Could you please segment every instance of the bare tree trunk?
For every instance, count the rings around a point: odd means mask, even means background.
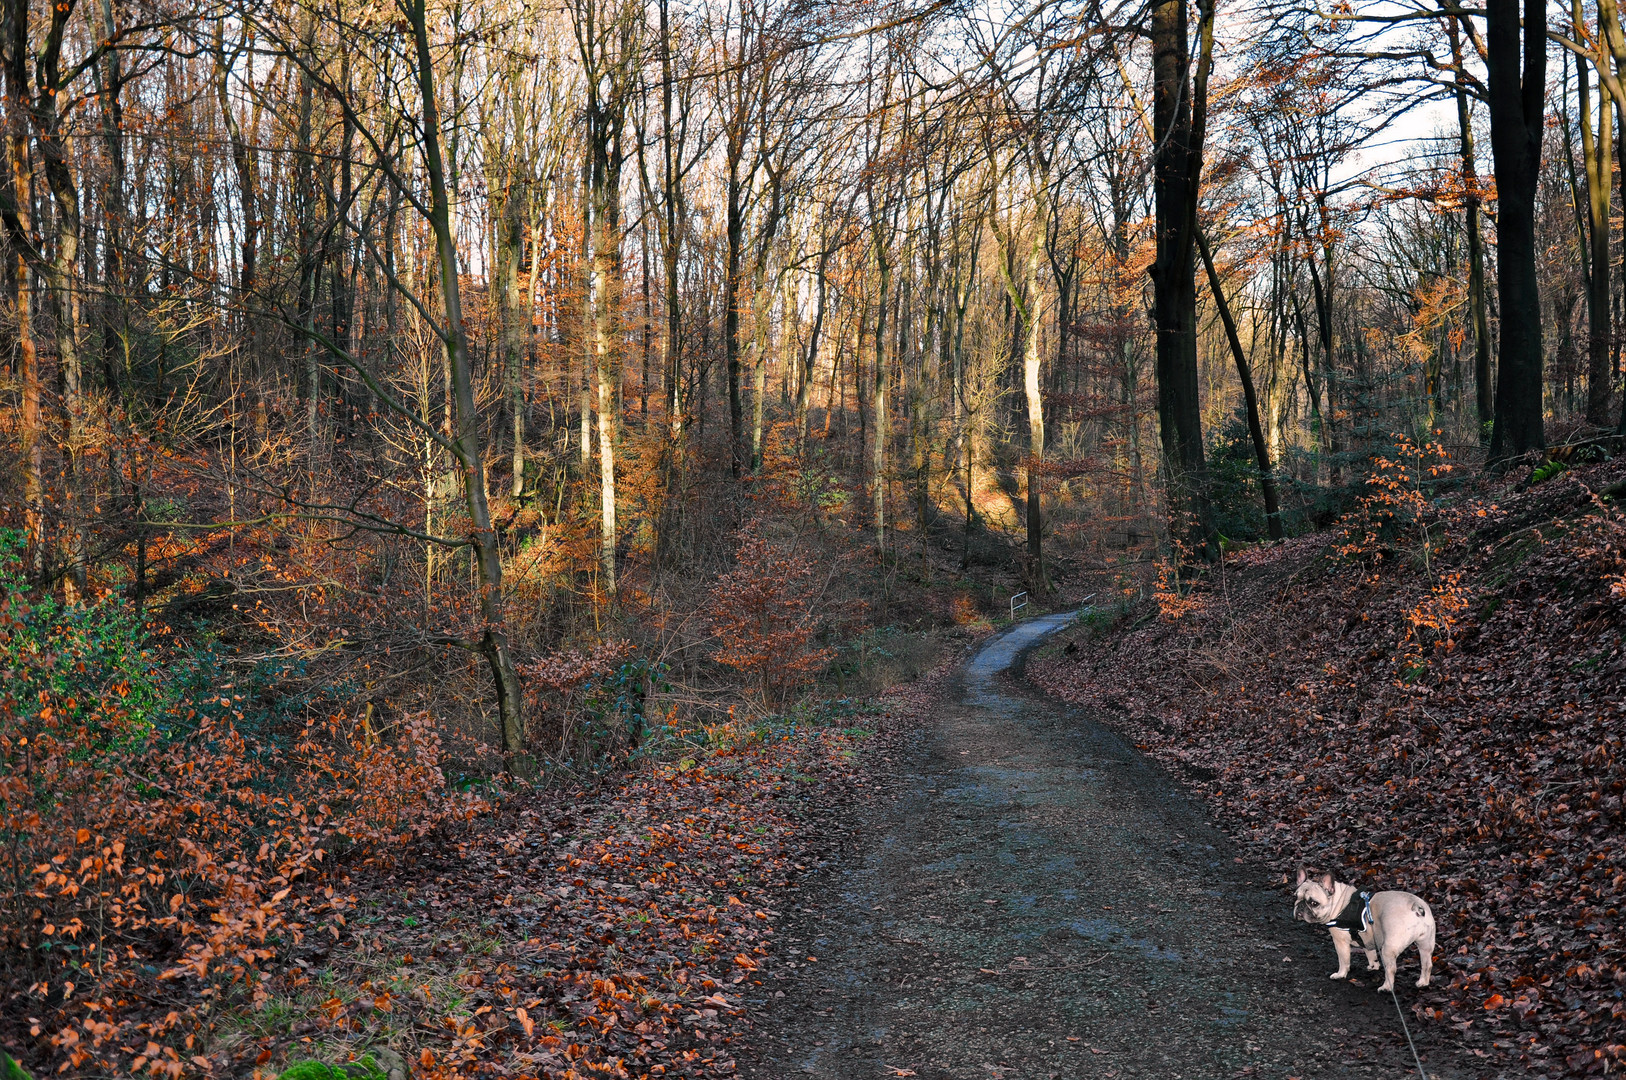
[[[1272,540],[1284,539],[1276,483],[1272,470],[1269,449],[1262,426],[1258,402],[1248,358],[1242,347],[1235,322],[1205,236],[1199,228],[1196,238],[1213,297],[1217,306],[1242,386],[1249,429],[1255,452],[1267,522],[1268,534]]]
[[[1029,453],[1026,470],[1026,532],[1029,588],[1042,592],[1047,586],[1042,553],[1042,506],[1039,468],[1046,448],[1041,383],[1041,325],[1044,306],[1041,297],[1040,271],[1048,232],[1048,182],[1042,175],[1035,180],[1032,196],[1034,215],[1024,261],[1023,282],[1019,285],[1013,278],[1017,226],[1012,219],[1007,236],[1000,231],[997,211],[990,216],[1001,248],[1000,269],[1010,307],[1020,324],[1023,380],[1029,438]],[[997,183],[992,194],[997,198]]]
[[[503,171],[493,169],[488,175],[488,185],[493,197],[495,245],[492,287],[497,312],[502,364],[508,401],[511,436],[511,495],[517,499],[524,491],[524,373],[526,332],[530,324],[530,311],[520,290],[520,266],[524,253],[528,200],[516,171],[510,167]]]
[[[470,538],[479,580],[479,604],[484,626],[476,647],[486,661],[495,683],[503,751],[509,772],[526,775],[533,769],[524,747],[524,731],[520,683],[509,653],[500,550],[487,505],[484,470],[472,384],[470,356],[461,305],[458,262],[454,243],[439,132],[440,126],[426,16],[426,0],[404,0],[401,6],[415,38],[416,75],[422,103],[422,138],[430,190],[429,223],[435,238],[439,277],[445,320],[444,346],[453,377],[456,427],[450,439],[456,451],[466,507],[472,526]]]
[[[890,365],[887,347],[886,321],[891,275],[891,268],[881,222],[878,218],[871,223],[872,247],[877,269],[877,308],[875,331],[875,368],[873,386],[872,506],[873,510],[873,525],[877,558],[884,560],[886,552],[886,486],[890,376]]]
[[[617,591],[616,447],[619,427],[621,355],[619,317],[622,265],[620,256],[622,140],[640,13],[630,6],[600,10],[600,0],[579,0],[573,11],[579,52],[586,75],[584,201],[584,243],[590,246],[588,294],[599,438],[600,492],[600,571],[603,593],[613,598]],[[589,433],[584,419],[584,446]]]
[[[724,342],[730,425],[730,462],[733,476],[737,479],[745,472],[741,367],[740,279],[744,222],[743,187],[739,174],[740,162],[737,154],[730,153],[726,185],[727,197],[725,227],[725,253],[723,295],[725,325]]]
[[[1588,248],[1587,271],[1588,351],[1586,421],[1599,426],[1607,425],[1613,390],[1610,350],[1611,328],[1611,259],[1609,247],[1613,124],[1610,97],[1600,92],[1598,127],[1595,135],[1593,127],[1590,86],[1585,64],[1577,57],[1579,123],[1586,179]],[[1572,15],[1577,28],[1584,26],[1581,0],[1572,0]]]
[[[1154,194],[1156,206],[1156,258],[1152,268],[1160,432],[1170,479],[1171,502],[1184,505],[1191,521],[1175,531],[1185,533],[1195,555],[1210,559],[1212,530],[1201,429],[1196,341],[1196,302],[1193,241],[1202,156],[1202,127],[1194,113],[1190,74],[1187,9],[1184,0],[1156,0],[1152,9],[1154,143],[1158,149],[1154,166]],[[1211,54],[1211,28],[1202,35],[1205,45],[1199,64],[1199,80],[1206,81],[1206,65]],[[1211,25],[1212,2],[1204,5],[1204,25]]]
[[[827,270],[830,248],[821,232],[821,246],[817,263],[815,313],[807,344],[800,353],[801,373],[798,384],[795,408],[796,425],[799,444],[805,444],[808,434],[808,417],[821,333],[824,320],[828,287]],[[830,406],[827,400],[827,421]]]
[[[321,371],[314,337],[319,257],[317,250],[315,158],[313,144],[314,87],[309,73],[301,69],[296,108],[297,118],[294,197],[298,236],[297,318],[304,333],[304,377],[306,434],[312,483],[318,466],[321,420]],[[315,9],[307,9],[300,47],[309,55],[314,46],[315,28]]]
[[[1476,406],[1482,443],[1488,441],[1494,411],[1491,363],[1491,344],[1486,293],[1480,193],[1478,189],[1477,162],[1468,89],[1462,74],[1464,61],[1461,40],[1461,27],[1454,16],[1448,23],[1454,64],[1458,73],[1455,82],[1455,94],[1460,136],[1460,156],[1466,194],[1465,203],[1465,224],[1469,254],[1469,297],[1475,337],[1475,358]]]
[[[681,319],[679,261],[681,240],[678,217],[678,204],[680,198],[676,139],[673,130],[673,81],[668,0],[658,0],[661,74],[663,172],[662,176],[663,212],[662,224],[665,324],[662,345],[668,421],[674,446],[682,437],[684,421],[683,414],[681,356]]]
[[[1498,204],[1498,268],[1501,329],[1494,427],[1489,454],[1492,462],[1545,448],[1541,295],[1536,266],[1536,194],[1545,116],[1546,13],[1544,0],[1524,0],[1522,27],[1519,0],[1487,0],[1487,81]]]
[[[29,57],[28,30],[29,7],[26,0],[5,0],[3,58],[6,97],[11,104],[7,111],[8,170],[5,214],[8,238],[15,257],[15,312],[18,353],[17,368],[22,400],[20,436],[23,471],[24,522],[29,548],[29,569],[36,582],[43,580],[47,572],[46,499],[44,477],[44,429],[41,374],[33,324],[32,264],[39,257],[33,241],[33,185],[26,106],[29,96],[27,65]]]

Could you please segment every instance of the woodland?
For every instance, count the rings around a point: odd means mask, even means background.
[[[840,828],[875,731],[923,722],[931,673],[1020,612],[1093,604],[1070,649],[1035,666],[1048,691],[1119,715],[1149,754],[1188,765],[1216,815],[1265,860],[1365,858],[1452,890],[1469,959],[1412,1012],[1507,1066],[1582,1076],[1626,1063],[1618,902],[1625,891],[1620,638],[1626,613],[1621,323],[1626,322],[1626,30],[1613,0],[1337,3],[1194,0],[323,0],[5,0],[0,6],[0,668],[0,1049],[36,1075],[263,1076],[317,1055],[392,1076],[726,1076],[747,1017],[729,989],[769,963],[775,895]],[[1344,834],[1335,801],[1413,780],[1426,760],[1459,832]],[[1473,905],[1559,868],[1580,888],[1499,947]],[[1388,750],[1356,779],[1338,760],[1376,723]]]

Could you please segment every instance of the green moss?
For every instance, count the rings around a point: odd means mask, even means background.
[[[366,1055],[356,1061],[342,1066],[331,1066],[318,1060],[309,1060],[296,1063],[281,1073],[277,1080],[388,1080],[387,1075],[371,1055]]]
[[[32,1080],[29,1073],[14,1059],[10,1055],[0,1050],[0,1080]]]

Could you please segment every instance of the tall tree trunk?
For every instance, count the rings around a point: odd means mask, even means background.
[[[1001,247],[1000,270],[1006,291],[1006,300],[1020,325],[1023,385],[1029,441],[1026,493],[1026,534],[1029,588],[1039,592],[1047,588],[1042,549],[1042,502],[1039,469],[1046,448],[1041,383],[1041,336],[1044,305],[1041,295],[1040,267],[1045,257],[1045,244],[1048,232],[1049,186],[1041,168],[1035,180],[1032,198],[1034,212],[1023,267],[1023,281],[1018,285],[1013,275],[1016,240],[1015,221],[1010,222],[1009,235],[1001,235],[997,212],[990,215]],[[1192,324],[1195,328],[1195,294],[1193,290]]]
[[[752,276],[751,306],[752,318],[751,337],[752,359],[752,407],[749,466],[753,474],[761,469],[763,458],[763,439],[767,385],[767,370],[768,334],[773,296],[767,285],[766,251],[759,251]]]
[[[877,287],[876,320],[874,337],[875,367],[873,384],[872,505],[872,517],[877,558],[884,560],[886,552],[886,492],[889,419],[890,364],[887,346],[886,320],[891,278],[891,267],[881,221],[878,217],[871,222],[872,248],[877,270]],[[872,204],[872,214],[878,209]]]
[[[1316,315],[1317,336],[1326,404],[1321,410],[1322,429],[1329,460],[1329,476],[1334,484],[1339,483],[1343,464],[1343,448],[1337,408],[1338,375],[1336,365],[1333,337],[1331,279],[1324,284],[1315,249],[1318,245],[1312,244],[1304,259],[1310,278]],[[1309,371],[1309,359],[1306,351],[1305,365]],[[1305,231],[1306,239],[1310,240],[1306,225]]]
[[[1196,296],[1193,235],[1202,157],[1201,130],[1195,122],[1189,64],[1188,16],[1185,0],[1155,0],[1152,8],[1154,166],[1156,256],[1152,267],[1159,421],[1164,457],[1170,476],[1171,503],[1190,515],[1185,532],[1193,554],[1210,559],[1212,527],[1201,429],[1196,337]],[[1205,5],[1205,23],[1213,8]]]
[[[453,377],[456,427],[450,438],[456,450],[466,509],[472,525],[470,538],[480,585],[479,602],[483,625],[477,648],[486,661],[495,683],[503,751],[509,772],[528,775],[532,766],[524,750],[524,732],[520,683],[509,652],[500,549],[488,510],[478,420],[473,396],[470,355],[461,306],[459,274],[440,139],[440,126],[426,16],[426,0],[406,0],[401,4],[415,39],[416,74],[422,105],[422,141],[430,191],[429,223],[434,236],[445,321],[444,346]]]
[[[1585,63],[1577,58],[1579,122],[1586,179],[1589,264],[1587,269],[1588,349],[1586,421],[1599,426],[1607,425],[1613,389],[1610,349],[1611,336],[1611,260],[1609,247],[1611,186],[1613,157],[1611,103],[1607,93],[1599,93],[1598,129],[1594,134],[1589,80]],[[1584,25],[1581,0],[1572,0],[1572,15],[1578,29]]]
[[[1489,454],[1492,462],[1545,449],[1543,383],[1542,314],[1536,263],[1535,205],[1545,115],[1546,15],[1544,0],[1525,0],[1521,29],[1519,0],[1486,0],[1487,83],[1494,168],[1498,197],[1498,283],[1501,333],[1494,426]]]
[[[304,335],[304,361],[303,384],[309,467],[313,482],[318,463],[321,421],[321,370],[314,336],[317,293],[319,288],[316,213],[317,200],[313,135],[314,88],[310,74],[301,68],[296,106],[296,151],[294,165],[294,198],[298,240],[296,316]],[[300,47],[309,55],[314,48],[315,30],[315,11],[313,7],[305,12]]]
[[[624,161],[622,134],[627,103],[627,67],[632,54],[630,10],[613,8],[607,22],[596,0],[586,0],[578,6],[577,35],[588,89],[585,110],[586,160],[584,202],[584,242],[590,246],[588,295],[599,440],[600,501],[600,580],[605,594],[613,598],[617,592],[616,446],[619,427],[621,361],[619,313],[621,286],[621,178]],[[588,433],[584,422],[584,445]]]
[[[524,491],[524,372],[526,339],[531,320],[530,310],[520,286],[520,266],[524,256],[528,202],[521,177],[510,167],[488,172],[488,188],[493,194],[495,245],[492,287],[497,314],[502,366],[508,403],[511,437],[511,495],[517,499]]]
[[[51,20],[43,45],[35,59],[36,90],[30,111],[40,154],[41,169],[52,198],[54,212],[48,220],[52,234],[41,244],[52,256],[40,266],[53,295],[56,309],[54,323],[66,436],[64,502],[67,568],[63,592],[70,603],[80,598],[86,585],[87,567],[83,515],[82,454],[86,447],[85,406],[79,346],[80,300],[76,285],[82,224],[80,198],[71,163],[72,150],[68,136],[62,129],[58,103],[67,99],[61,80],[61,59],[64,37],[75,3],[70,0],[53,4]]]
[[[726,217],[726,243],[723,296],[725,324],[724,341],[730,424],[730,463],[733,476],[737,479],[745,472],[741,364],[740,279],[744,222],[743,185],[739,175],[740,160],[737,153],[731,153],[728,167]]]
[[[669,18],[669,0],[658,0],[661,78],[663,171],[662,176],[662,222],[665,328],[662,341],[664,377],[666,381],[666,404],[671,435],[674,445],[680,440],[684,425],[681,368],[681,317],[679,267],[681,238],[679,230],[678,207],[680,197],[676,140],[673,131],[673,78]]]
[[[24,524],[29,550],[30,572],[37,583],[45,578],[48,562],[45,510],[43,388],[34,328],[33,264],[40,260],[33,233],[33,172],[26,107],[30,94],[27,64],[29,57],[29,6],[26,0],[6,0],[3,10],[3,38],[0,43],[6,99],[8,173],[6,182],[4,215],[9,245],[15,257],[15,310],[18,378],[21,386],[20,447],[23,469]]]
[[[815,312],[807,343],[800,353],[801,374],[798,383],[795,407],[795,419],[799,445],[805,444],[808,434],[808,420],[812,390],[815,379],[815,369],[824,319],[828,289],[827,268],[831,252],[825,236],[821,233],[821,246],[816,267]],[[830,404],[827,399],[825,416],[828,422]]]
[[[648,205],[641,207],[640,251],[641,259],[641,292],[642,314],[640,329],[642,363],[639,388],[639,403],[640,423],[647,431],[651,375],[651,361],[653,330],[653,305],[651,283],[650,241],[648,225]]]
[[[1481,442],[1488,442],[1494,407],[1493,383],[1491,367],[1491,344],[1486,293],[1480,193],[1477,176],[1477,159],[1469,94],[1464,74],[1461,27],[1455,16],[1448,21],[1453,60],[1456,69],[1455,94],[1460,136],[1460,157],[1465,189],[1465,223],[1469,259],[1468,274],[1469,299],[1475,339],[1475,362],[1476,405]]]

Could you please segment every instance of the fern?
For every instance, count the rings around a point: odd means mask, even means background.
[[[1544,482],[1567,471],[1568,467],[1565,462],[1558,460],[1552,460],[1534,469],[1531,476],[1530,487]]]

